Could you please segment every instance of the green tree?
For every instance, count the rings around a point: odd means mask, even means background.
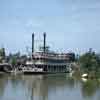
[[[6,59],[5,58],[5,48],[1,48],[0,51],[0,61],[2,64],[2,60]]]
[[[99,69],[100,63],[100,59],[98,55],[96,54],[94,53],[96,52],[88,52],[86,53],[81,56],[80,56],[79,60],[81,67],[82,70],[85,71],[89,72],[90,71],[97,71]]]
[[[11,63],[14,68],[16,64],[17,62],[17,61],[16,57],[13,56],[11,60]]]

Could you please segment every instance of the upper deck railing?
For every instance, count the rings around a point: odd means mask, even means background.
[[[50,59],[63,60],[69,60],[70,56],[70,54],[64,53],[49,53],[39,52],[34,52],[36,53],[32,53],[34,54],[32,55],[34,60],[36,58],[41,59]]]

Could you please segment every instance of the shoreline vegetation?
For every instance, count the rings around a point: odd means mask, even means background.
[[[77,69],[73,70],[76,72],[73,74],[79,77],[82,77],[83,74],[86,75],[85,78],[90,79],[96,79],[100,78],[100,54],[98,54],[93,51],[91,50],[93,49],[89,49],[89,51],[80,56],[77,60],[76,58],[75,64],[77,65],[73,66]]]
[[[81,75],[86,73],[88,76],[85,78],[94,79],[100,78],[100,54],[96,54],[92,49],[89,49],[89,51],[81,55],[75,59],[76,60],[72,62],[70,68],[71,66],[71,69],[74,73],[73,74],[78,77],[81,77]],[[5,48],[1,48],[0,51],[0,64],[2,64],[7,63],[11,65],[11,69],[15,69],[16,68],[19,66],[23,66],[25,64],[26,60],[29,60],[30,62],[31,58],[32,57],[27,57],[27,55],[21,55],[20,52],[19,52],[15,54],[10,54],[7,56],[6,57]],[[3,69],[1,68],[0,68],[0,72],[1,74]]]

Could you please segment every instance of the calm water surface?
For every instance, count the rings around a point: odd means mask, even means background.
[[[82,80],[75,79],[66,74],[57,74],[55,75],[16,75],[18,76],[10,75],[0,75],[0,100],[100,100],[100,83],[94,80],[90,80],[86,82],[82,82]]]

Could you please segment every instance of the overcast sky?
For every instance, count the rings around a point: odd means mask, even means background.
[[[39,40],[39,44],[43,38],[42,34],[45,32],[47,33],[47,44],[51,46],[51,50],[53,50],[61,52],[74,51],[79,53],[88,50],[88,48],[92,48],[97,51],[100,52],[100,0],[0,0],[0,47],[5,47],[8,52],[18,52],[16,51],[26,52],[26,48],[27,46],[31,48],[31,36],[32,32],[35,32],[35,36],[36,44],[37,46],[37,40]]]

